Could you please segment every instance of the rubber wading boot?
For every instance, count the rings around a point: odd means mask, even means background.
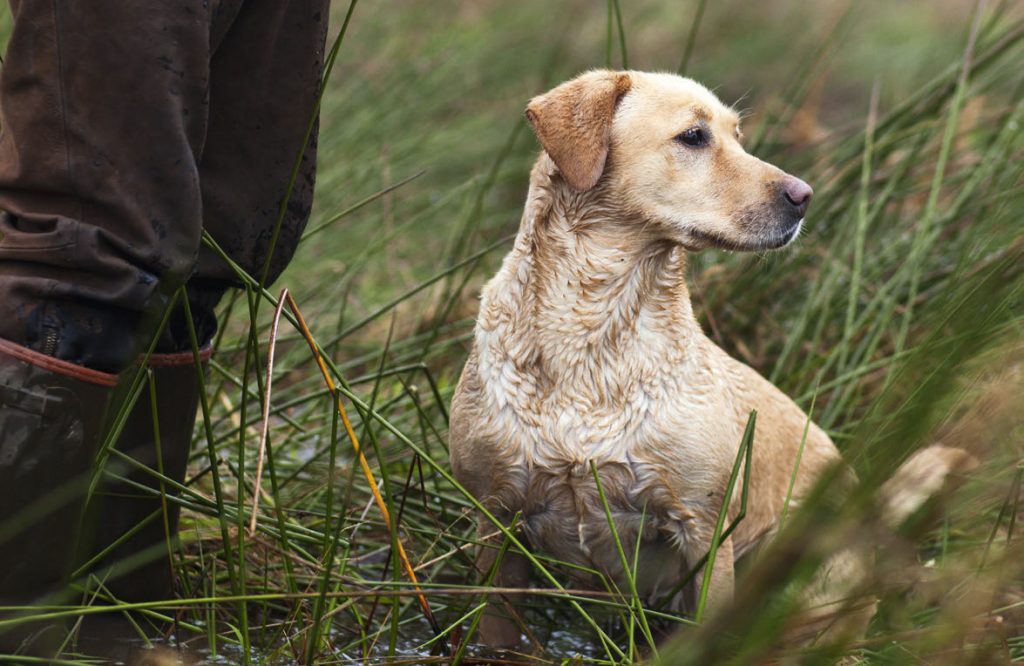
[[[180,494],[178,487],[184,482],[200,393],[194,354],[188,351],[174,354],[152,354],[148,361],[148,379],[124,426],[116,445],[117,452],[111,454],[88,521],[95,535],[89,560],[83,568],[90,570],[101,583],[101,597],[109,596],[124,603],[174,599],[174,576],[173,555],[180,509],[176,500]],[[211,354],[208,349],[199,354],[204,368]]]
[[[33,607],[43,603],[67,602],[66,583],[77,546],[85,498],[97,450],[103,439],[118,377],[62,361],[0,338],[0,605],[25,607],[17,611],[0,611],[0,641],[0,655],[15,653],[43,655],[63,638],[62,625],[37,621],[9,624],[13,620],[37,613]]]

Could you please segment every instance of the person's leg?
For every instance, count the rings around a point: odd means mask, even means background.
[[[122,16],[99,17],[108,8],[94,3],[14,3],[15,31],[0,81],[2,135],[0,144],[0,244],[0,338],[82,365],[109,370],[124,368],[149,333],[142,320],[157,316],[190,268],[198,242],[197,176],[201,179],[206,228],[245,270],[260,275],[296,153],[303,150],[303,161],[267,273],[268,283],[278,276],[293,253],[310,210],[315,162],[316,131],[304,145],[305,132],[313,112],[322,67],[327,2],[286,4],[250,0],[234,15],[238,4],[223,0],[218,11],[235,19],[227,30],[214,29],[213,85],[218,91],[212,110],[206,112],[206,81],[194,75],[209,63],[192,51],[210,37],[200,11],[165,16],[161,8],[124,20],[134,6],[116,5]],[[207,251],[187,287],[201,345],[215,332],[214,306],[226,288],[238,283],[231,269]],[[170,354],[190,348],[180,308],[156,351]],[[120,507],[115,485],[105,486],[99,517],[104,520],[141,510],[136,496]],[[138,441],[123,437],[117,447],[141,460],[156,460]],[[161,446],[187,455],[190,428],[183,428]],[[46,440],[34,437],[19,449],[57,454]],[[0,459],[0,484],[17,473],[18,460]],[[207,112],[216,122],[208,152],[197,161],[205,137]],[[97,437],[80,442],[83,460],[93,459]],[[0,422],[14,423],[14,403],[0,405]],[[0,526],[16,524],[19,514],[12,515],[0,504]],[[35,552],[31,542],[10,556]],[[157,52],[160,72],[148,71]],[[19,507],[37,499],[19,494]],[[157,382],[158,393],[175,383]],[[101,63],[97,70],[87,66],[91,58]],[[24,535],[11,532],[14,543]]]
[[[198,250],[202,216],[198,161],[206,135],[210,49],[210,10],[203,0],[169,3],[12,0],[13,30],[0,79],[0,337],[59,359],[113,373],[130,363],[150,332],[145,321],[158,319],[172,293],[189,276]]]
[[[101,440],[107,421],[107,414],[117,377],[56,359],[0,339],[0,606],[23,606],[28,614],[32,605],[61,590],[74,556],[74,544],[80,528],[80,502],[89,481],[97,443]],[[60,638],[53,623],[34,623],[0,627],[0,654],[26,649],[33,653]],[[17,614],[0,610],[0,620],[9,620]]]
[[[205,139],[209,80],[209,10],[206,2],[142,3],[12,0],[13,31],[0,73],[0,408],[0,605],[28,604],[62,586],[77,550],[75,533],[84,529],[83,541],[91,540],[87,524],[80,523],[86,480],[92,478],[97,449],[107,433],[117,377],[153,332],[146,322],[158,321],[170,295],[191,272],[199,245],[201,209],[197,159]],[[0,653],[10,645],[0,635]]]
[[[102,583],[104,593],[120,601],[139,602],[173,598],[173,561],[180,508],[177,502],[179,487],[184,481],[200,393],[196,362],[192,351],[165,354],[155,353],[145,360],[147,375],[139,400],[127,417],[114,454],[106,467],[107,474],[97,494],[95,509],[93,554],[82,568],[92,571]],[[211,351],[208,347],[199,354],[203,372]]]
[[[199,168],[202,188],[204,227],[229,257],[250,275],[260,280],[266,265],[266,285],[272,284],[290,262],[311,212],[316,167],[317,121],[307,141],[306,133],[317,112],[316,104],[324,65],[324,51],[329,5],[327,1],[244,0],[233,22],[221,36],[214,32],[208,136]],[[197,327],[210,332],[214,307],[227,288],[242,284],[228,265],[204,245],[188,288]],[[288,198],[276,243],[270,248],[295,161],[301,150],[302,156],[294,186]],[[172,336],[183,340],[181,317],[172,323]]]
[[[279,208],[286,191],[295,157],[303,150],[301,170],[282,225],[281,237],[268,269],[268,284],[279,275],[293,254],[311,206],[315,161],[316,133],[303,143],[313,113],[322,74],[327,2],[223,1],[213,22],[209,130],[199,166],[205,226],[236,263],[252,275],[259,277]],[[190,337],[183,307],[176,307],[158,345],[154,374],[159,423],[154,425],[148,399],[135,407],[117,448],[152,470],[157,468],[154,432],[160,435],[163,475],[181,482],[199,396]],[[110,591],[121,600],[136,601],[171,594],[165,528],[160,518],[159,477],[140,468],[129,472],[129,484],[114,481],[102,487],[102,524],[96,547],[104,546],[147,517],[149,523],[102,563],[105,567],[120,558],[134,561],[100,571],[110,582]],[[225,290],[239,282],[227,265],[205,250],[186,291],[199,345],[207,345],[217,329],[215,306]],[[167,513],[169,534],[176,532],[176,511]],[[187,365],[160,366],[168,359],[177,359]],[[146,563],[146,551],[157,558]]]

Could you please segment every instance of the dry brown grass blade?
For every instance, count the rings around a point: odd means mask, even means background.
[[[266,452],[266,445],[269,432],[269,415],[274,361],[280,317],[286,299],[291,299],[288,290],[284,288],[275,311],[270,334],[265,385],[265,395],[263,403],[262,415],[261,434],[259,443],[257,465],[254,484],[252,509],[248,532],[250,538],[255,533],[261,487],[262,476]]]
[[[386,525],[392,527],[391,516],[386,502],[381,494],[374,476],[346,411],[341,401],[335,398],[335,404],[344,427],[356,453],[362,470]],[[328,371],[318,347],[305,321],[297,304],[290,293],[283,294],[296,319],[301,333],[309,346],[332,397],[337,395],[336,386]],[[405,550],[400,537],[396,534],[396,543],[398,555],[409,579],[415,587],[418,601],[428,622],[436,635],[440,635],[440,628],[435,619],[425,596],[422,592],[414,569]],[[397,532],[397,524],[394,528]]]

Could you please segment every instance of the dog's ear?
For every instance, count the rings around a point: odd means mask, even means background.
[[[532,99],[528,105],[525,114],[544,149],[555,163],[570,186],[580,192],[593,188],[603,172],[609,148],[612,119],[618,102],[631,87],[631,79],[628,73],[601,70],[586,73],[549,91]]]

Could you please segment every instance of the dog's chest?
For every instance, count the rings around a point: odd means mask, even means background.
[[[503,472],[494,497],[504,508],[521,514],[525,530],[533,546],[559,559],[607,574],[622,582],[623,566],[610,523],[631,560],[639,538],[643,562],[658,563],[645,571],[651,576],[639,586],[651,595],[671,587],[685,569],[675,541],[685,538],[691,508],[708,502],[709,491],[721,483],[715,471],[722,466],[707,441],[720,437],[713,425],[725,422],[710,406],[721,403],[716,378],[688,365],[684,357],[668,359],[634,355],[627,368],[620,358],[597,359],[603,363],[580,367],[553,380],[498,354],[481,357],[481,379],[488,395],[480,434],[500,447]],[[685,469],[698,471],[684,480]]]
[[[506,344],[480,347],[478,372],[482,389],[481,419],[476,431],[502,450],[508,463],[534,469],[559,469],[566,467],[612,464],[664,466],[684,462],[698,469],[717,468],[719,460],[711,443],[724,436],[731,438],[734,420],[721,413],[725,385],[711,371],[680,352],[673,353],[638,347],[629,353],[618,352],[594,357],[589,349],[582,354],[585,362],[561,364],[555,370],[508,352]]]

